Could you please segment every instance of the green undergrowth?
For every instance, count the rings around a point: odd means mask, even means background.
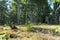
[[[32,24],[30,23],[28,24],[27,24],[24,30],[29,31],[32,29]]]

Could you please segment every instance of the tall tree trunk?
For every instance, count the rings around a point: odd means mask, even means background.
[[[17,9],[17,24],[20,24],[20,19],[21,9],[21,5],[20,7],[21,3],[20,5],[20,0],[18,0]]]

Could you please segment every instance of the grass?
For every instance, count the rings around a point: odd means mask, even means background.
[[[5,34],[8,35],[8,36],[12,34],[14,34],[14,36],[17,36],[16,38],[13,37],[13,38],[8,37],[8,40],[58,40],[56,39],[56,36],[54,36],[50,34],[44,34],[44,33],[38,32],[36,33],[36,32],[29,32],[29,30],[31,30],[31,27],[35,27],[35,28],[43,28],[43,29],[49,29],[50,30],[50,29],[58,29],[60,25],[47,25],[48,24],[44,25],[43,23],[42,25],[31,25],[31,24],[25,26],[24,25],[18,25],[18,26],[16,26],[18,29],[21,29],[21,30],[17,30],[17,32],[16,32],[10,29],[9,27],[7,28],[7,27],[2,27],[3,28],[3,30],[2,29],[0,29],[0,33],[1,35],[5,35]],[[60,37],[57,36],[59,40]],[[6,36],[4,36],[5,38]],[[24,30],[22,31],[22,30]],[[0,40],[1,40],[1,39]]]

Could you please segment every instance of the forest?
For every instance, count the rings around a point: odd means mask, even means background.
[[[60,11],[60,0],[0,0],[0,40],[60,40],[59,37],[60,39],[60,13],[59,15]]]

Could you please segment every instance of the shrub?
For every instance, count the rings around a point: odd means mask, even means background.
[[[30,31],[32,27],[32,23],[29,22],[26,26],[25,30],[28,31]]]

